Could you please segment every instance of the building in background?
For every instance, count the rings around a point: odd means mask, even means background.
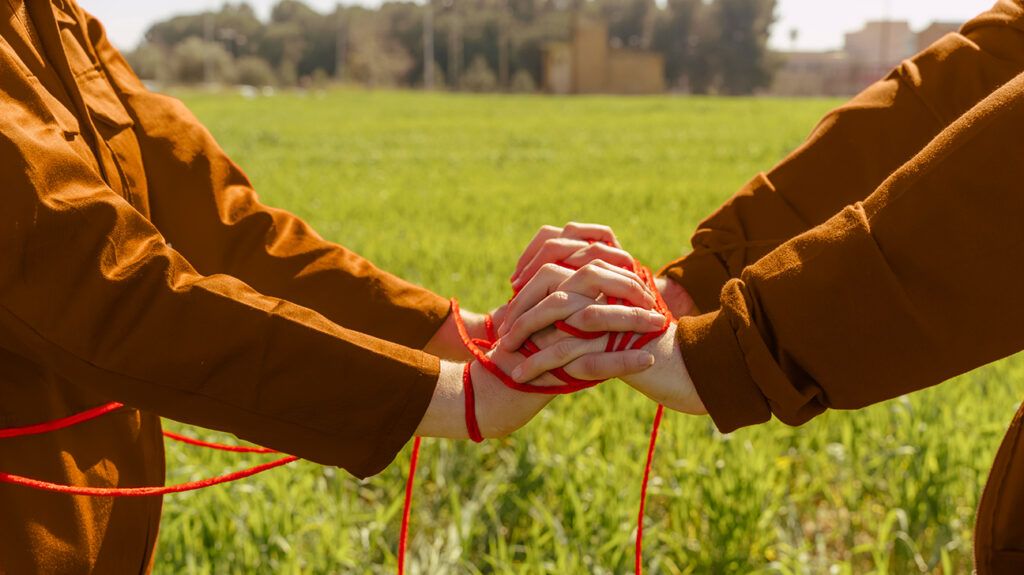
[[[556,94],[649,94],[665,92],[664,60],[661,54],[641,49],[613,47],[609,41],[608,27],[605,22],[581,17],[574,18],[569,42],[550,43],[544,47],[542,67],[542,87],[546,92]]]
[[[962,25],[961,23],[953,22],[934,22],[916,34],[916,53],[923,50],[947,34],[957,32]]]
[[[884,76],[901,61],[924,49],[946,34],[957,31],[962,24],[950,22],[936,22],[915,33],[907,21],[870,21],[860,30],[846,34],[842,50],[821,52],[784,52],[780,54],[783,62],[776,74],[769,93],[784,96],[847,96],[858,92]]]

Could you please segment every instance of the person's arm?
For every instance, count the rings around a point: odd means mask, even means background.
[[[33,360],[106,401],[116,401],[169,418],[234,434],[244,439],[321,463],[339,466],[363,478],[384,469],[414,432],[427,437],[467,438],[463,365],[442,362],[426,353],[341,327],[313,310],[258,292],[231,275],[202,275],[162,237],[152,224],[104,183],[68,145],[59,129],[39,116],[20,94],[6,93],[0,85],[4,114],[0,119],[0,162],[6,167],[0,227],[0,333],[0,347]],[[478,419],[484,437],[504,436],[527,423],[552,397],[509,390],[485,369],[473,365]],[[523,360],[522,355],[494,352],[493,360],[510,372]],[[585,351],[580,350],[564,358],[568,364]],[[554,383],[545,375],[536,385]]]
[[[899,66],[890,75],[822,119],[807,141],[768,173],[758,175],[699,226],[692,239],[693,253],[664,267],[661,272],[688,293],[674,309],[678,317],[687,314],[685,307],[691,300],[702,313],[716,309],[723,284],[782,243],[826,221],[844,207],[867,197],[894,171],[910,159],[951,122],[1024,69],[1024,7],[1020,2],[1002,0],[990,11],[967,23],[959,34],[950,34]]]
[[[347,328],[421,350],[440,331],[449,311],[448,300],[381,270],[353,252],[325,240],[300,219],[284,211],[262,205],[243,171],[229,159],[208,131],[180,101],[148,91],[131,70],[122,56],[108,41],[101,24],[83,11],[91,44],[133,121],[145,166],[153,223],[163,236],[202,274],[225,274],[238,278],[260,292],[313,309],[332,321]],[[445,346],[443,341],[427,350],[437,355],[460,358],[458,346]],[[479,331],[480,317],[466,314],[472,329]],[[449,320],[445,332],[450,334],[453,324]]]
[[[235,277],[199,274],[182,255],[170,247],[156,229],[84,164],[60,134],[11,94],[3,94],[4,114],[0,121],[0,159],[5,167],[0,233],[0,327],[4,347],[49,367],[62,377],[109,399],[174,419],[233,433],[245,439],[322,463],[340,466],[361,477],[378,472],[390,461],[415,430],[431,400],[438,376],[438,360],[424,353],[337,326],[314,311],[256,291]]]
[[[1020,221],[1024,210],[1024,137],[1024,73],[1003,86],[954,123],[861,203],[851,205],[825,223],[789,241],[742,272],[722,289],[720,310],[680,320],[677,333],[678,346],[661,353],[655,343],[656,368],[624,379],[655,400],[684,411],[707,410],[723,433],[775,417],[796,426],[827,409],[855,409],[932,385],[1024,349],[1024,310],[1018,295],[1024,292],[1024,228]],[[680,351],[682,360],[674,373],[664,369]]]

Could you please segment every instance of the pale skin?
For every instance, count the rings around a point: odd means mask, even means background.
[[[546,372],[562,366],[572,377],[597,380],[618,377],[666,407],[688,413],[706,413],[689,377],[675,340],[675,326],[639,350],[604,353],[605,339],[579,340],[551,328],[560,319],[581,330],[648,333],[660,329],[665,319],[654,309],[655,297],[631,270],[633,258],[621,248],[610,227],[571,223],[563,228],[544,226],[523,252],[510,281],[520,293],[507,305],[492,312],[500,341],[489,357],[518,381],[547,386],[560,383]],[[464,363],[471,357],[463,345],[453,318],[449,317],[423,350],[442,358],[440,374],[432,400],[416,432],[420,436],[460,439],[469,437],[465,422],[465,398],[462,379]],[[520,392],[509,388],[475,362],[471,367],[474,382],[476,411],[481,433],[485,438],[504,437],[526,424],[556,396]],[[659,281],[658,289],[676,317],[693,312],[693,302],[681,287],[671,281]],[[465,311],[461,313],[471,337],[485,337],[483,315]],[[515,351],[529,337],[542,349],[528,360]],[[607,305],[607,295],[627,301],[633,305]],[[581,268],[577,271],[568,270],[563,264]]]

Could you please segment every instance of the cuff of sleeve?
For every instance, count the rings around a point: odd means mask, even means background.
[[[378,474],[389,466],[413,436],[431,402],[440,374],[440,359],[426,354],[421,354],[423,362],[419,367],[419,373],[411,379],[408,386],[402,391],[403,405],[394,415],[390,428],[382,434],[376,448],[369,459],[357,467],[349,470],[354,475],[362,479]]]
[[[451,301],[431,292],[424,290],[421,302],[417,306],[422,323],[410,329],[410,342],[402,344],[421,351],[447,320],[451,310]]]
[[[727,433],[743,427],[768,421],[772,416],[768,403],[748,371],[746,360],[727,316],[720,311],[679,319],[677,338],[685,364],[699,397],[721,433]]]
[[[719,299],[721,291],[726,282],[731,279],[726,270],[715,255],[711,253],[692,253],[668,264],[659,271],[657,275],[666,277],[682,286],[691,297],[700,312],[708,312],[719,308]]]

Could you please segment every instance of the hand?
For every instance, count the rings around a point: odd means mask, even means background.
[[[643,332],[655,331],[648,326],[644,329],[643,320],[653,321],[653,314],[642,312],[653,310],[657,304],[655,296],[635,273],[597,259],[575,271],[553,264],[546,264],[519,292],[509,304],[504,320],[498,329],[501,348],[508,351],[518,349],[532,333],[558,320],[566,319],[585,308],[610,297],[622,300],[629,305],[607,306],[588,312],[587,321],[582,317],[577,318],[577,327],[591,331],[623,331],[623,327],[634,326]],[[608,322],[608,329],[598,329],[597,324]],[[519,321],[532,310],[525,321]],[[642,308],[634,312],[632,306]]]
[[[636,373],[624,373],[618,377],[654,401],[670,409],[684,413],[703,416],[707,411],[696,390],[685,364],[679,346],[676,342],[677,325],[673,323],[666,332],[646,345],[643,349],[651,353],[655,360],[652,368]]]
[[[579,268],[593,260],[599,259],[620,267],[631,269],[633,264],[633,257],[623,250],[610,227],[593,224],[582,224],[570,222],[563,228],[551,226],[542,226],[523,252],[510,279],[516,292],[520,289],[546,264],[563,263],[573,268]]]
[[[507,386],[477,362],[471,364],[477,421],[482,435],[486,438],[504,437],[525,425],[556,396],[518,391]],[[467,438],[465,403],[465,391],[462,380],[464,364],[441,361],[441,373],[430,404],[416,432],[419,436],[451,438]],[[575,377],[587,376],[593,379],[607,379],[614,373],[635,372],[648,368],[654,360],[649,353],[640,350],[615,354],[596,354],[598,361],[588,360],[586,372],[577,370],[574,366],[577,358],[591,350],[581,347],[570,350],[564,357],[567,371]],[[517,366],[526,360],[519,354],[494,350],[487,355],[506,373],[515,372]],[[543,371],[529,383],[539,386],[562,385],[560,381]],[[608,361],[607,356],[623,356],[643,359],[626,363],[632,368],[624,368],[622,361]]]

